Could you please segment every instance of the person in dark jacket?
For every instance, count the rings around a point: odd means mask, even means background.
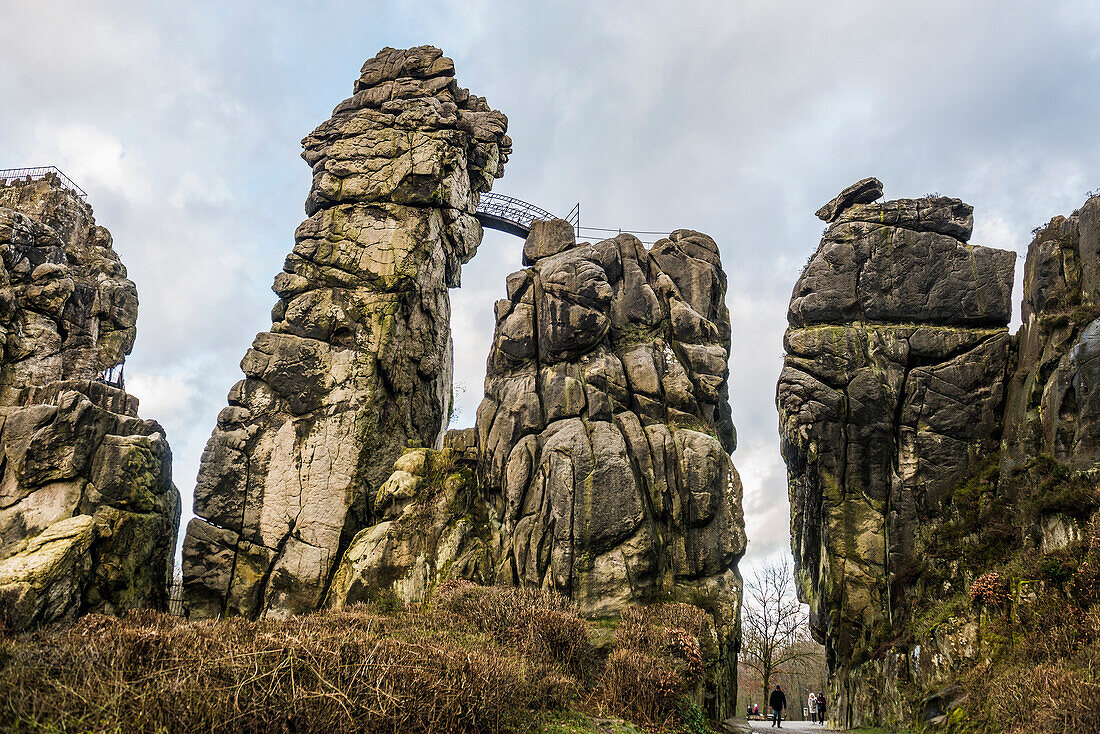
[[[822,691],[817,694],[816,708],[817,706],[817,720],[823,725],[825,724],[826,704],[825,694]]]
[[[781,686],[777,684],[774,691],[771,692],[769,699],[769,705],[772,710],[772,726],[781,728],[782,716],[783,709],[787,706],[786,698]]]

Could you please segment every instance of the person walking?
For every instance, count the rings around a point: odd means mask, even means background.
[[[820,724],[825,726],[826,704],[825,694],[822,691],[817,694],[816,706],[817,714],[817,719]]]
[[[782,713],[787,704],[786,697],[778,683],[775,688],[771,693],[769,699],[769,705],[772,710],[772,727],[781,728],[782,717]]]
[[[815,692],[811,692],[808,697],[808,705],[807,707],[809,712],[811,723],[817,723],[817,711],[816,707],[817,703],[817,695]]]

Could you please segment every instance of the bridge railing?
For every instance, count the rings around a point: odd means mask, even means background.
[[[102,372],[96,380],[107,385],[121,389],[125,389],[124,374],[124,362],[108,368]]]
[[[529,232],[533,221],[554,219],[555,215],[530,203],[506,195],[490,192],[485,192],[481,196],[475,213],[505,220]]]
[[[52,175],[57,178],[61,185],[73,192],[79,199],[86,200],[87,193],[55,166],[30,167],[5,169],[0,169],[0,185],[6,185],[19,180],[39,180]]]
[[[482,220],[483,225],[523,237],[529,234],[533,222],[537,220],[547,220],[557,218],[553,214],[530,203],[502,194],[491,192],[482,193],[476,211],[478,218]],[[564,219],[573,225],[577,239],[603,239],[627,232],[639,237],[644,244],[651,245],[661,238],[669,236],[668,232],[630,230],[583,226],[580,222],[580,206],[578,202]]]

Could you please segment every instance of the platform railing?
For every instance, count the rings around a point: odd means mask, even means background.
[[[0,169],[0,185],[8,185],[16,181],[25,180],[37,180],[46,178],[52,175],[57,178],[60,184],[82,200],[86,200],[87,196],[86,192],[55,166],[30,167],[5,169]]]

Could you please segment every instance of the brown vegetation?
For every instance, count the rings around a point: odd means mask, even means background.
[[[593,628],[560,596],[532,590],[477,587],[465,582],[443,586],[434,605],[408,609],[393,600],[280,620],[187,621],[153,612],[135,613],[120,619],[91,614],[67,629],[0,638],[0,728],[6,731],[322,732],[503,732],[536,730],[545,715],[573,710],[623,716],[654,730],[680,726],[683,711],[698,713],[689,697],[702,674],[702,648],[714,634],[704,613],[684,605],[661,605],[627,612],[603,658],[589,641]]]
[[[1014,605],[987,605],[986,636],[993,644],[988,660],[967,673],[962,682],[967,695],[963,708],[955,715],[956,728],[962,731],[1070,733],[1100,731],[1100,602],[1100,516],[1093,517],[1087,541],[1022,564],[1017,574],[1023,578],[1036,578],[1034,597],[1021,599]],[[985,585],[1007,599],[1004,580],[998,577]],[[997,573],[987,573],[976,581],[974,586]]]

